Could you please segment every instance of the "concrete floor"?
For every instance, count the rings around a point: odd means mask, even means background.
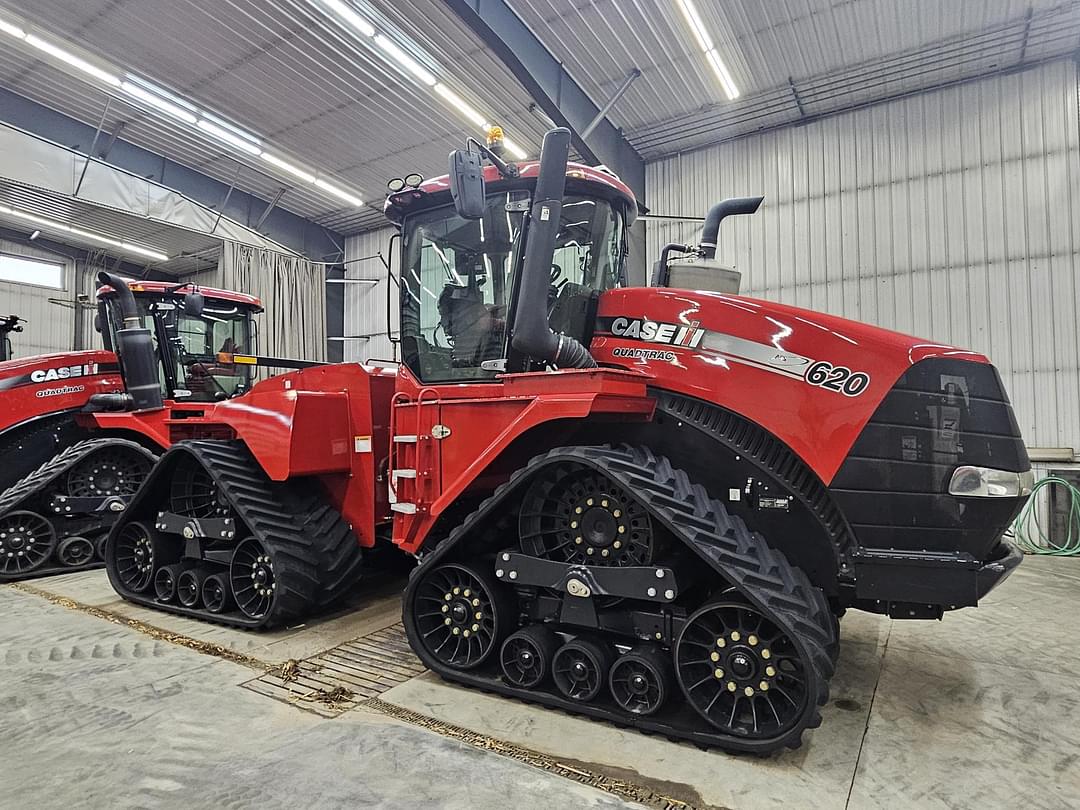
[[[1080,807],[1080,636],[1080,560],[1030,558],[980,609],[957,612],[940,623],[899,622],[852,612],[843,620],[840,666],[821,728],[807,734],[802,749],[765,759],[708,752],[447,685],[427,673],[383,693],[382,701],[546,755],[561,765],[633,782],[690,805],[732,808],[1049,808]],[[6,587],[0,587],[0,656],[5,664],[0,694],[0,807],[59,807],[64,805],[277,807],[358,805],[388,807],[626,807],[612,795],[360,708],[326,720],[235,686],[252,677],[252,669],[197,653]],[[357,611],[271,634],[243,633],[167,616],[117,602],[100,571],[36,581],[35,587],[272,662],[308,655],[398,621],[399,607],[392,582]]]

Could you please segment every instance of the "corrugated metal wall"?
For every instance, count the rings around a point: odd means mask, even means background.
[[[1080,138],[1078,134],[1078,67],[1071,61],[1058,61],[1016,74],[993,77],[715,146],[652,163],[647,168],[648,205],[657,214],[701,215],[720,198],[763,193],[767,199],[758,214],[723,223],[718,257],[743,271],[743,293],[850,317],[905,332],[986,352],[1001,370],[1029,446],[1080,448],[1080,341],[1077,328],[1080,263]],[[649,257],[666,241],[696,241],[696,225],[678,222],[649,224]]]
[[[345,334],[351,338],[344,343],[344,357],[345,361],[397,360],[396,347],[386,336],[386,306],[387,284],[390,283],[391,307],[390,323],[396,337],[398,320],[397,284],[388,282],[384,260],[389,260],[390,237],[396,232],[392,227],[348,237],[345,244],[347,279],[369,279],[376,283],[345,284]],[[399,245],[395,243],[393,262],[394,276],[398,274]]]
[[[63,277],[64,289],[60,290],[46,287],[0,281],[0,314],[17,314],[28,322],[24,327],[24,332],[10,335],[15,357],[25,357],[38,354],[69,351],[76,347],[74,301],[76,293],[75,263],[72,259],[37,248],[0,239],[0,253],[60,263],[64,266]],[[68,306],[50,302],[50,298],[69,302]],[[92,311],[83,318],[84,322],[93,322]],[[84,333],[82,341],[88,337]]]

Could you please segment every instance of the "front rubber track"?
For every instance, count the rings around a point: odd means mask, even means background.
[[[272,482],[245,445],[240,441],[182,441],[165,453],[125,514],[111,532],[107,552],[107,568],[112,586],[125,599],[146,606],[214,623],[250,629],[268,629],[307,616],[344,595],[356,583],[360,575],[361,549],[353,532],[312,482],[303,480]],[[130,592],[119,579],[112,551],[115,539],[124,526],[134,520],[153,521],[159,511],[168,511],[169,480],[179,461],[189,455],[208,472],[247,531],[236,535],[254,535],[274,557],[277,590],[272,607],[258,620],[241,615],[214,614],[203,608],[192,608],[159,602],[152,595]]]
[[[22,509],[36,512],[49,521],[59,539],[64,537],[63,521],[50,511],[34,503],[35,499],[46,494],[46,490],[77,465],[95,453],[105,450],[119,448],[142,455],[152,464],[158,457],[139,443],[124,439],[106,437],[85,440],[72,444],[15,483],[0,495],[0,516]],[[100,568],[105,563],[95,555],[87,563],[77,566],[52,565],[46,564],[28,573],[13,575],[0,574],[0,583],[19,581]],[[99,531],[91,533],[98,534],[107,531],[116,513],[104,514]],[[80,533],[90,533],[84,523],[80,528]]]
[[[403,621],[411,645],[424,664],[447,680],[531,702],[694,743],[700,746],[760,754],[800,746],[803,731],[821,725],[820,707],[828,703],[828,682],[835,668],[828,651],[836,639],[833,618],[823,592],[811,584],[803,572],[789,564],[782,553],[769,547],[762,537],[750,531],[742,520],[729,514],[721,501],[711,498],[702,486],[693,484],[685,473],[672,467],[670,461],[642,447],[560,447],[535,458],[519,470],[427,556],[411,576],[403,600]],[[613,479],[714,571],[717,591],[730,586],[784,630],[813,669],[813,689],[803,716],[795,727],[775,738],[751,740],[723,733],[701,723],[676,725],[654,717],[635,716],[594,705],[577,703],[548,692],[508,687],[497,674],[487,675],[450,669],[428,654],[418,638],[411,608],[415,587],[426,572],[443,561],[458,559],[454,551],[467,539],[476,538],[487,523],[505,510],[504,503],[544,467],[567,462],[592,468]],[[472,558],[472,564],[484,566],[486,562]]]

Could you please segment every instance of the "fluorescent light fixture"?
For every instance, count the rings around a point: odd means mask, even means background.
[[[467,120],[479,127],[484,129],[488,128],[489,124],[486,118],[473,108],[459,96],[445,85],[441,83],[437,83],[434,87],[435,92],[445,100],[448,104],[454,108]]]
[[[198,108],[183,98],[165,89],[134,74],[129,73],[126,77],[127,81],[140,86],[155,95],[163,98],[194,113],[199,113]]]
[[[27,34],[23,29],[12,23],[10,23],[0,18],[0,31],[20,39],[26,38]]]
[[[714,49],[706,52],[706,57],[710,64],[713,68],[729,100],[733,100],[739,97],[740,93],[717,51]]]
[[[398,63],[423,83],[430,87],[434,87],[437,79],[428,71],[407,54],[395,43],[383,35],[375,35],[375,42]]]
[[[204,119],[200,119],[196,126],[209,134],[239,149],[258,156],[262,154],[262,150],[255,144],[244,138],[240,137],[225,129]]]
[[[323,4],[351,25],[358,31],[365,36],[371,37],[375,35],[375,29],[373,25],[358,14],[356,10],[346,3],[341,0],[322,0]]]
[[[262,152],[262,158],[273,165],[303,180],[308,183],[315,183],[316,179],[315,175],[276,156],[268,152]]]
[[[316,178],[314,182],[315,186],[353,205],[358,207],[364,204],[361,199],[343,190],[320,178]]]
[[[677,0],[680,6],[684,16],[699,43],[701,51],[706,52],[712,50],[714,47],[708,32],[704,25],[692,0]]]
[[[211,113],[204,112],[201,117],[220,128],[229,131],[238,136],[241,137],[255,145],[261,147],[262,143],[260,138],[229,122]]]
[[[32,34],[25,35],[26,42],[36,48],[110,85],[117,87],[121,85],[120,79],[85,60],[63,49]]]
[[[189,124],[196,124],[198,119],[192,112],[160,97],[130,82],[124,81],[121,86],[123,90],[153,107],[169,114]]]
[[[518,160],[524,160],[528,158],[528,154],[519,146],[509,139],[504,137],[503,144],[507,151]]]
[[[739,97],[740,93],[711,39],[710,35],[701,19],[693,0],[677,0],[681,10],[700,48],[716,75],[728,99],[733,100]]]
[[[22,211],[4,206],[0,206],[0,213],[17,217],[43,226],[46,230],[67,233],[89,240],[119,248],[126,252],[138,254],[159,261],[168,261],[169,257],[160,251],[136,245],[97,233],[70,226],[66,224],[44,218]]]

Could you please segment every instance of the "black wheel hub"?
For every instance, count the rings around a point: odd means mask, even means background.
[[[719,602],[701,608],[687,620],[675,646],[676,675],[688,701],[708,722],[726,732],[752,738],[772,737],[791,729],[801,718],[808,700],[809,665],[801,656],[796,645],[780,628],[753,606],[737,602]]]
[[[56,543],[55,533],[50,523],[42,516],[32,512],[15,511],[0,519],[0,573],[9,574],[30,572],[44,564],[51,555]]]
[[[494,589],[498,586],[467,566],[456,564],[443,564],[428,572],[417,586],[413,599],[413,608],[421,642],[430,654],[442,663],[460,669],[473,667],[485,660],[499,642],[500,608],[496,602]]]
[[[112,551],[113,561],[117,575],[125,586],[136,592],[143,592],[153,584],[154,569],[161,561],[156,559],[155,545],[148,526],[137,522],[125,526],[116,537],[115,547]]]
[[[519,530],[523,551],[541,557],[569,563],[608,566],[649,565],[654,555],[654,538],[650,519],[646,510],[616,484],[600,473],[590,469],[568,469],[560,467],[545,472],[531,484],[523,499],[519,520]]]
[[[273,560],[262,544],[254,537],[248,537],[236,546],[232,557],[229,570],[229,582],[237,605],[245,616],[255,619],[263,618],[272,608],[276,595],[277,586]]]
[[[130,449],[112,448],[95,453],[74,467],[68,475],[68,495],[75,497],[128,497],[136,492],[148,474],[151,465],[150,460],[138,452]]]

